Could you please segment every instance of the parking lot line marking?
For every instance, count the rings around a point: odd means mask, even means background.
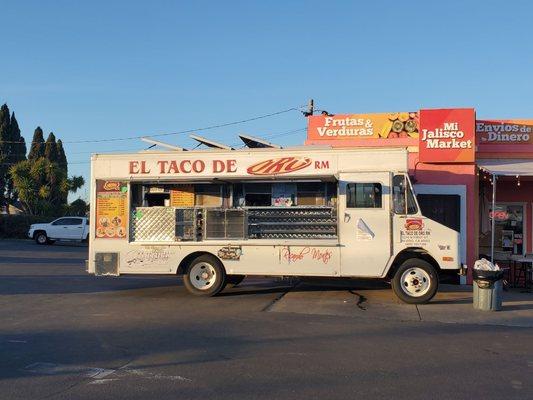
[[[59,364],[44,362],[36,362],[25,367],[24,370],[29,372],[48,375],[63,375],[72,374],[94,379],[101,379],[115,372],[115,370],[111,369],[100,368],[76,365]]]

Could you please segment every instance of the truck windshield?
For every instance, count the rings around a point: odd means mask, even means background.
[[[397,214],[413,214],[417,213],[417,207],[413,192],[412,191],[410,185],[406,176],[402,174],[403,175],[395,175],[393,179],[393,190],[394,212]]]

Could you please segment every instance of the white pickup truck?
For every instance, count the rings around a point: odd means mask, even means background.
[[[57,240],[76,241],[87,241],[89,232],[89,220],[85,217],[61,217],[49,223],[31,224],[28,234],[28,237],[35,240],[39,245],[52,244]]]

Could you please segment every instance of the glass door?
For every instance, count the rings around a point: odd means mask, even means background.
[[[496,203],[496,210],[490,210],[489,215],[489,219],[495,218],[495,251],[509,253],[515,255],[522,255],[525,253],[524,238],[524,204],[508,203]]]

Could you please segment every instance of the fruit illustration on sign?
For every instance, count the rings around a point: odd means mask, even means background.
[[[390,121],[394,121],[394,120],[398,119],[399,115],[399,113],[390,113],[388,116],[388,117]]]
[[[411,119],[405,122],[405,129],[408,133],[412,133],[416,131],[417,130],[417,126],[416,121],[415,121]]]
[[[389,119],[386,121],[385,121],[383,126],[382,129],[379,134],[381,138],[386,138],[388,137],[393,125],[393,122]]]
[[[418,138],[418,112],[400,112],[398,113],[390,113],[386,116],[388,120],[384,123],[379,135],[380,138],[386,138],[390,139],[399,138]]]
[[[395,122],[394,120],[392,127],[392,131],[396,133],[400,133],[403,129],[404,128],[404,124],[402,121],[398,120],[396,120]]]
[[[400,112],[398,118],[401,122],[405,122],[409,120],[409,113],[405,112],[401,112],[401,114]]]

